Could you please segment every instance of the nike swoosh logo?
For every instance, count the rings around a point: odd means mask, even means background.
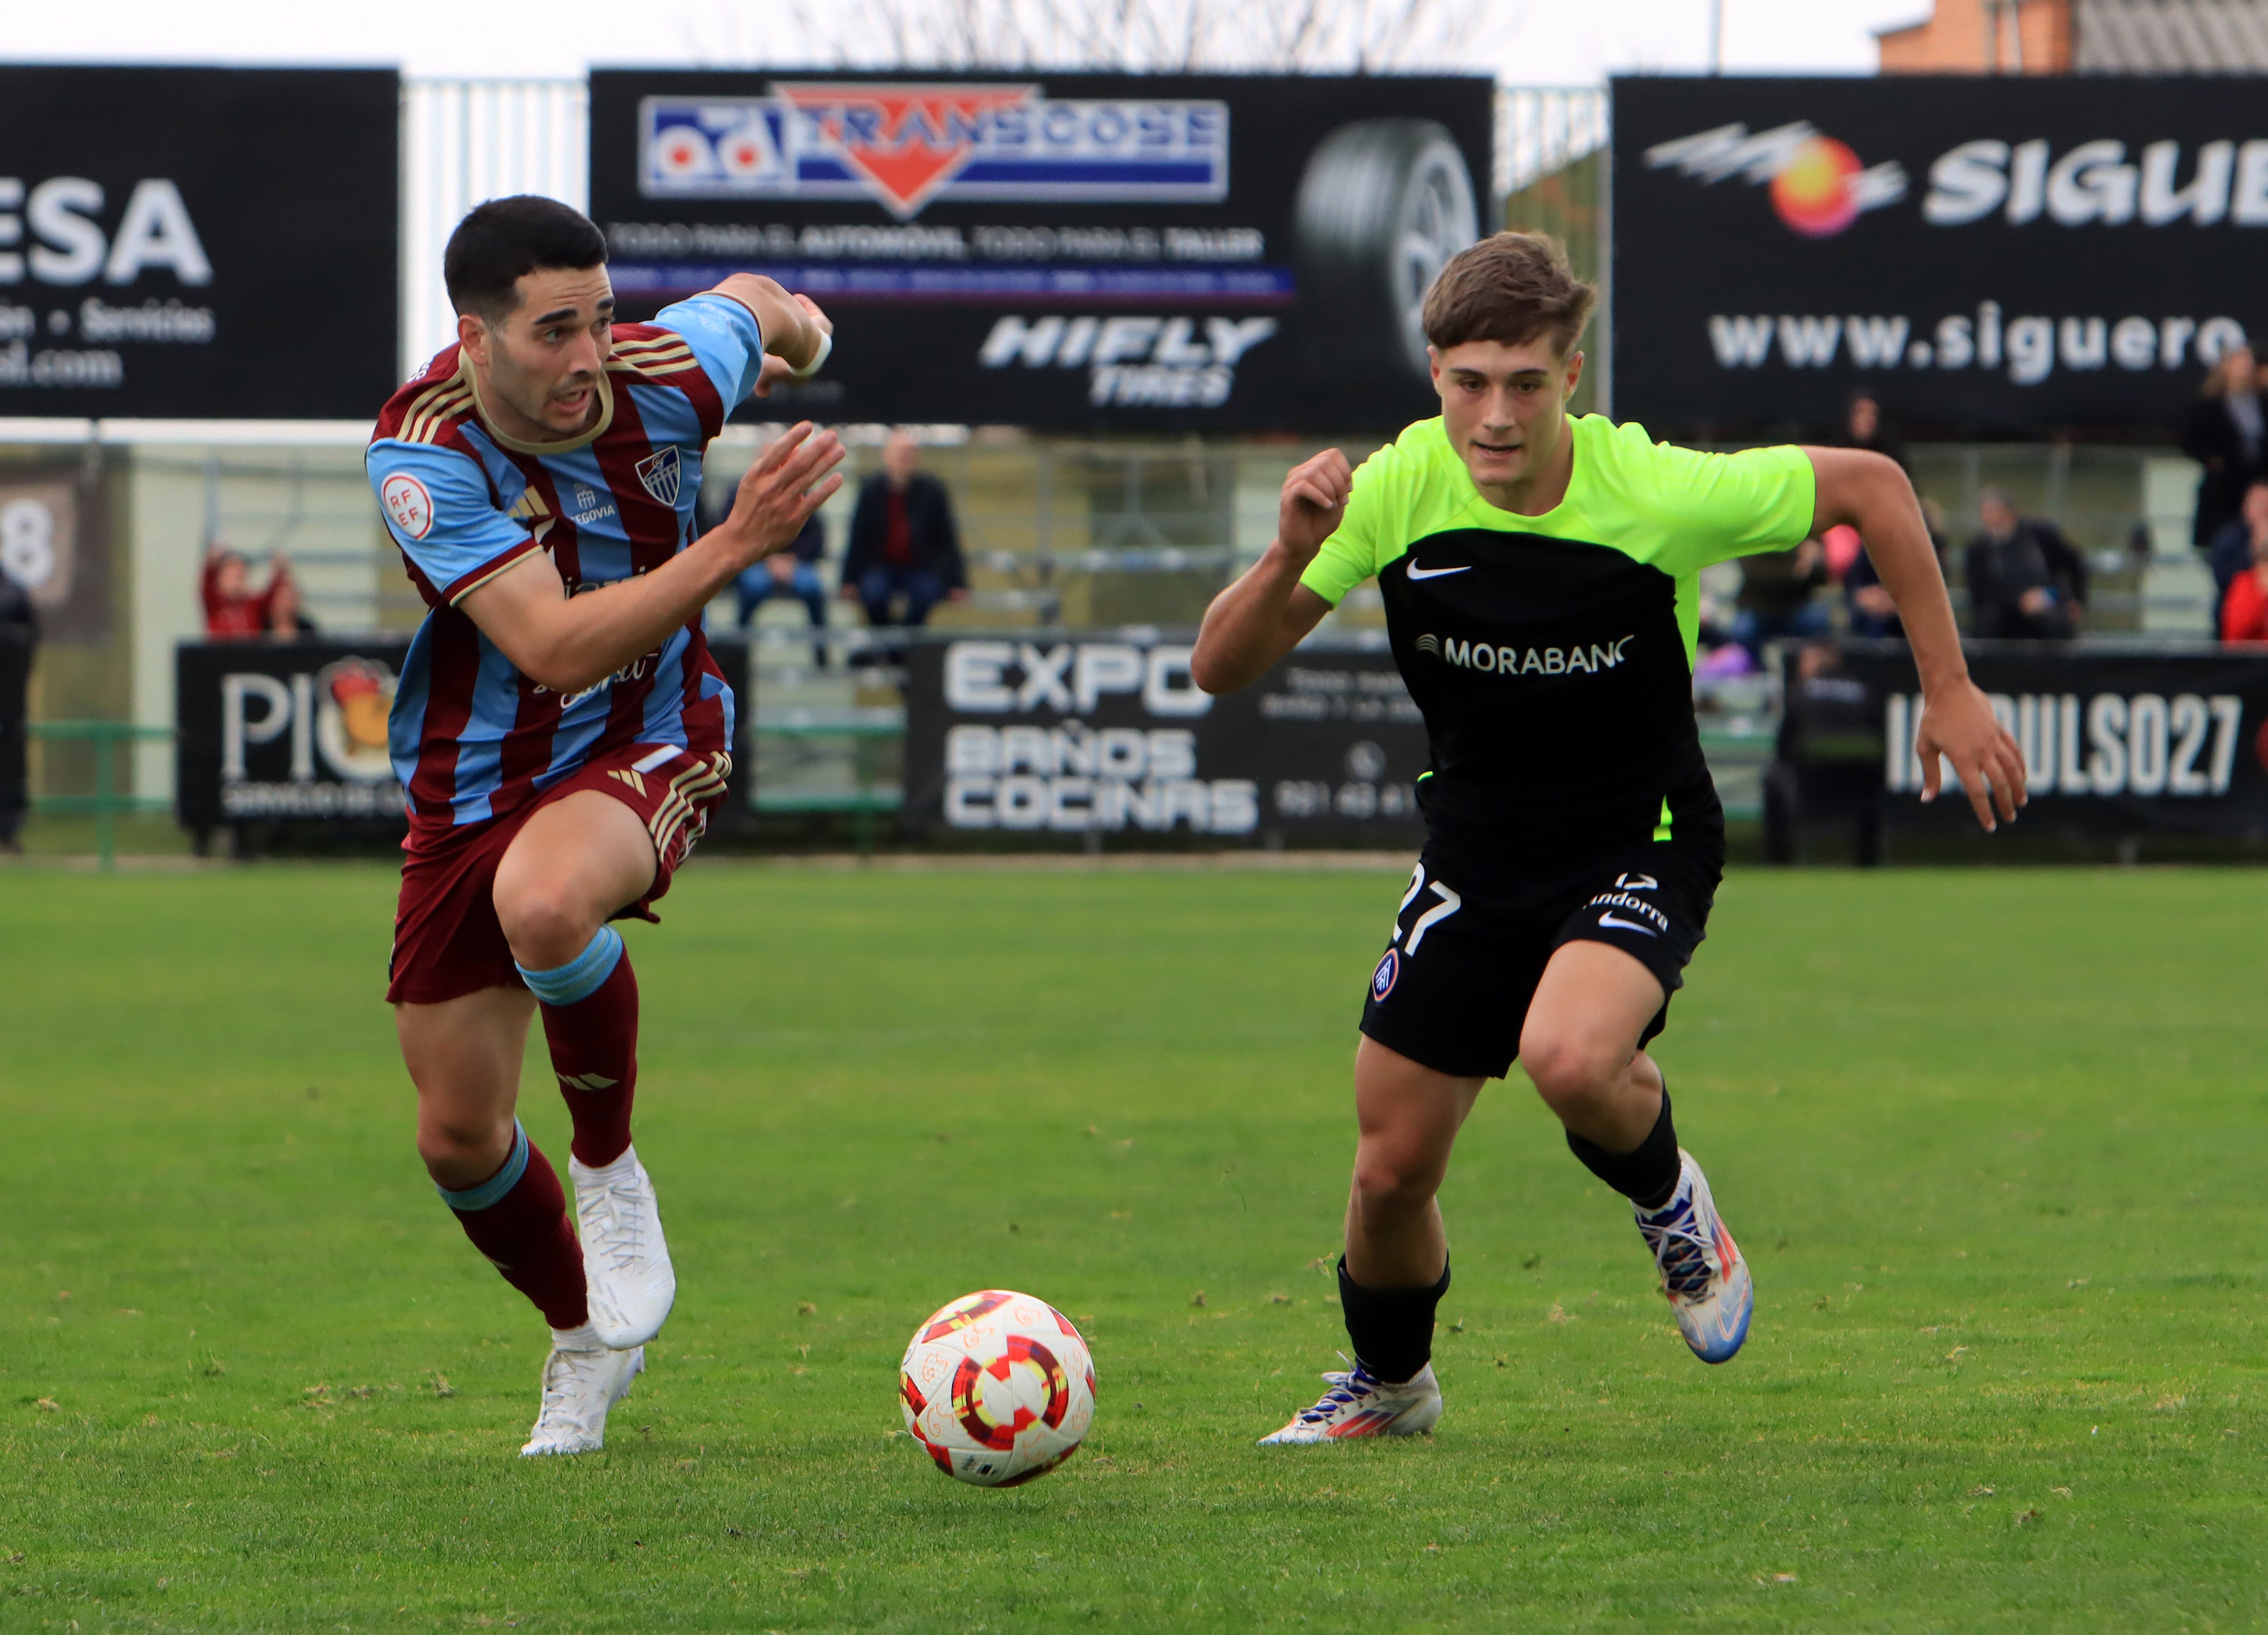
[[[1425,570],[1413,564],[1407,571],[1407,577],[1414,581],[1461,573],[1469,571],[1470,564]]]
[[[1597,923],[1601,927],[1632,930],[1649,936],[1657,936],[1660,934],[1653,928],[1645,924],[1619,918],[1609,912],[1602,912]]]

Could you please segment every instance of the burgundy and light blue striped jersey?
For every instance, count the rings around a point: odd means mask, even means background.
[[[674,746],[699,755],[730,749],[734,698],[707,649],[698,613],[660,645],[585,691],[564,696],[525,677],[460,608],[462,599],[534,551],[549,550],[570,596],[658,568],[694,539],[703,449],[757,382],[764,352],[758,320],[739,300],[711,291],[663,310],[652,323],[614,325],[613,349],[599,383],[600,416],[591,431],[554,444],[525,443],[497,431],[482,411],[471,365],[456,345],[443,351],[387,403],[365,460],[385,521],[430,612],[409,648],[392,710],[389,749],[411,814],[412,836],[508,814],[594,757],[630,745]]]

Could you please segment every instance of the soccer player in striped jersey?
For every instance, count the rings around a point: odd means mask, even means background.
[[[1266,1443],[1311,1443],[1428,1431],[1443,1409],[1430,1359],[1436,1307],[1449,1285],[1447,1239],[1435,1195],[1481,1087],[1520,1060],[1582,1164],[1629,1201],[1683,1337],[1703,1362],[1724,1363],[1743,1344],[1754,1305],[1751,1278],[1698,1164],[1681,1147],[1661,1070],[1648,1051],[1703,934],[1724,861],[1723,815],[1700,748],[1691,696],[1699,570],[1715,562],[1792,547],[1840,523],[1857,527],[1906,626],[1925,691],[1917,745],[1934,797],[1942,757],[1953,765],[1983,827],[2013,819],[2024,797],[2021,754],[1971,680],[1918,501],[1900,468],[1874,452],[1780,446],[1721,456],[1653,442],[1643,427],[1565,413],[1584,365],[1576,343],[1595,298],[1553,240],[1506,232],[1463,251],[1442,269],[1422,309],[1442,416],[1411,426],[1354,473],[1335,448],[1295,467],[1282,490],[1278,541],[1209,610],[1191,663],[1196,681],[1212,693],[1243,687],[1285,656],[1355,585],[1375,577],[1397,666],[1426,722],[1432,766],[1417,785],[1428,836],[1369,987],[1354,1070],[1359,1135],[1337,1284],[1355,1362]]]
[[[431,1175],[468,1237],[541,1312],[553,1331],[538,1418],[522,1455],[578,1454],[601,1447],[608,1409],[626,1393],[673,1302],[675,1285],[652,1183],[630,1139],[639,998],[615,918],[648,919],[725,792],[735,702],[703,637],[702,609],[747,566],[790,546],[810,513],[840,486],[836,439],[799,424],[751,465],[725,523],[703,535],[695,522],[704,448],[736,406],[780,377],[814,374],[832,348],[831,325],[817,306],[763,277],[739,274],[640,324],[615,324],[603,235],[577,210],[525,195],[482,203],[452,234],[443,265],[460,335],[382,410],[365,462],[384,519],[429,609],[399,680],[389,738],[410,817],[387,995],[418,1100],[417,1145]],[[514,1116],[520,1064],[530,1019],[538,1010],[571,1123],[572,1220],[556,1174]]]

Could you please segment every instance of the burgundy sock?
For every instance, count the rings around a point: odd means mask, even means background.
[[[442,1192],[467,1235],[511,1285],[528,1297],[555,1329],[571,1329],[587,1323],[586,1285],[579,1241],[567,1213],[563,1190],[554,1169],[516,1124],[513,1149],[496,1175],[472,1189]]]
[[[606,980],[585,998],[566,1005],[542,1003],[541,1007],[551,1061],[573,1122],[572,1153],[585,1167],[600,1167],[617,1159],[630,1144],[630,1119],[636,1084],[638,991],[626,951],[617,959]]]

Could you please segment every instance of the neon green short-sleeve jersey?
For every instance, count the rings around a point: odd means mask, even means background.
[[[1570,420],[1574,460],[1567,492],[1556,508],[1533,518],[1502,510],[1484,499],[1438,418],[1413,425],[1359,468],[1343,521],[1302,575],[1301,583],[1335,605],[1363,578],[1377,577],[1398,667],[1426,719],[1434,759],[1424,799],[1435,839],[1558,850],[1721,828],[1721,814],[1700,752],[1690,695],[1700,569],[1733,557],[1794,547],[1811,532],[1816,499],[1814,468],[1801,449],[1783,446],[1722,455],[1653,443],[1642,427],[1590,416]]]

